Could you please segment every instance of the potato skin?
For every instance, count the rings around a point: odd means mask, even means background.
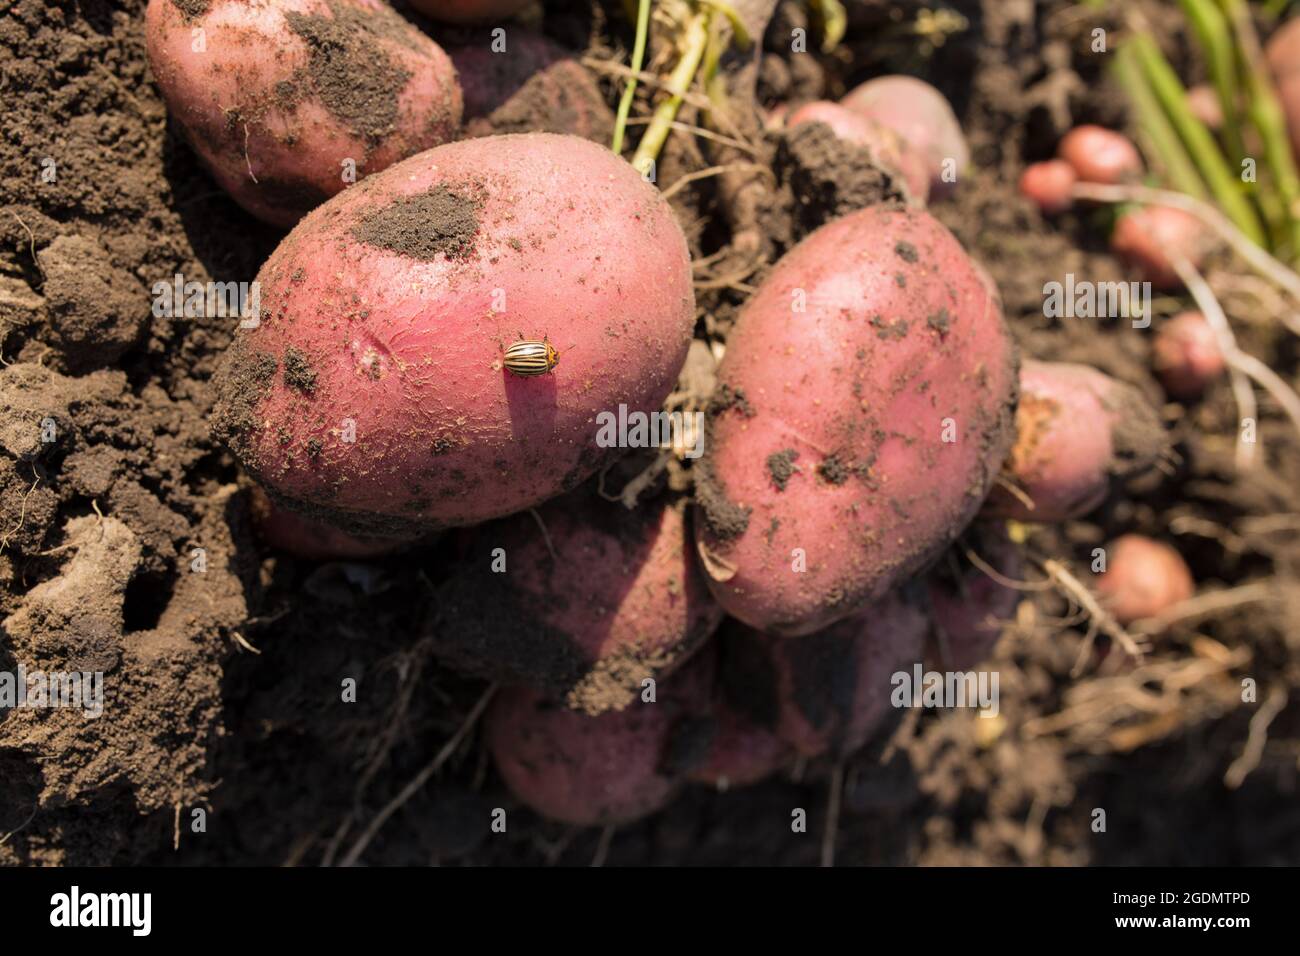
[[[464,568],[438,589],[435,653],[460,669],[504,682],[528,684],[572,708],[593,715],[635,704],[645,678],[663,679],[700,648],[720,623],[723,613],[709,593],[692,546],[683,505],[660,500],[644,503],[634,512],[585,490],[549,502],[534,514],[523,514],[478,528]]]
[[[846,755],[862,747],[880,726],[891,707],[892,675],[922,661],[928,622],[923,610],[897,593],[871,606],[866,612],[840,622],[816,634],[797,638],[784,638],[732,624],[724,625],[720,649],[722,690],[731,709],[759,729],[768,729],[803,757],[816,757],[828,753]]]
[[[1085,124],[1070,130],[1062,139],[1058,147],[1058,156],[1074,169],[1080,180],[1092,183],[1113,184],[1139,179],[1144,172],[1144,164],[1136,147],[1130,139],[1121,133],[1096,125]]]
[[[1023,491],[1033,506],[999,486],[990,494],[984,510],[987,515],[1024,521],[1055,522],[1080,517],[1100,505],[1116,482],[1152,467],[1168,448],[1164,431],[1155,411],[1137,389],[1084,364],[1026,361],[1021,370],[1019,404],[1016,417],[1018,437],[1005,467],[1011,483]]]
[[[631,167],[604,148],[576,137],[529,134],[468,140],[427,151],[356,185],[310,214],[283,241],[259,273],[263,316],[258,328],[239,330],[218,374],[214,432],[277,497],[356,534],[377,535],[469,525],[532,507],[577,485],[624,450],[598,447],[596,415],[626,403],[630,410],[658,411],[683,365],[694,322],[694,301],[687,244],[667,204]],[[522,379],[503,368],[504,349],[520,338],[551,341],[562,357],[552,373]]]
[[[695,747],[696,726],[706,721],[713,670],[705,657],[659,683],[653,703],[640,700],[622,710],[591,717],[550,702],[532,689],[514,687],[501,690],[487,711],[484,737],[497,769],[510,791],[522,802],[547,818],[583,826],[626,823],[657,811],[669,802],[684,781],[679,751]]]
[[[953,159],[957,176],[965,172],[969,164],[969,149],[957,118],[947,99],[933,86],[912,76],[890,75],[875,78],[858,86],[841,99],[841,104],[856,113],[892,129],[925,157],[931,180],[931,192],[935,199],[950,195],[956,184],[943,179],[944,162]]]
[[[705,454],[694,471],[703,520],[696,523],[697,539],[714,594],[727,612],[758,629],[783,635],[806,635],[857,612],[921,569],[947,546],[974,516],[1012,442],[1017,358],[995,295],[952,235],[926,212],[869,207],[825,225],[784,256],[742,312],[728,342],[709,415]],[[806,555],[806,571],[793,570],[796,548]],[[792,304],[806,300],[806,312],[792,314]]]
[[[461,96],[451,61],[440,47],[379,0],[150,0],[146,12],[146,42],[152,70],[172,115],[213,178],[246,210],[269,224],[289,228],[308,211],[346,187],[343,162],[353,160],[357,179],[455,137],[461,120]],[[207,48],[196,53],[191,47],[193,29],[203,29]]]
[[[1190,599],[1195,594],[1195,583],[1189,568],[1180,554],[1168,544],[1137,534],[1125,534],[1107,546],[1108,556],[1106,571],[1097,578],[1096,589],[1104,605],[1122,625],[1128,625],[1139,619],[1156,616],[1182,601]]]
[[[817,122],[827,125],[839,139],[868,150],[876,164],[904,181],[912,198],[922,206],[929,197],[930,179],[926,158],[892,129],[830,101],[813,101],[802,106],[793,112],[784,123],[786,128],[793,128],[802,124]]]
[[[941,561],[925,580],[932,626],[927,652],[927,669],[964,671],[972,669],[987,659],[1001,635],[1003,622],[1013,617],[1022,595],[1021,591],[1006,585],[983,569],[973,565],[955,547],[948,567]],[[1024,580],[1024,561],[1020,551],[1009,538],[1002,523],[977,523],[964,537],[980,558],[1003,578],[1015,581]]]

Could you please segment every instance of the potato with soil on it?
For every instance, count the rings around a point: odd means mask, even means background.
[[[1072,167],[1083,182],[1103,184],[1115,184],[1140,179],[1145,168],[1137,148],[1129,138],[1118,132],[1094,125],[1081,125],[1069,131],[1058,144],[1058,156]]]
[[[597,415],[603,411],[658,412],[685,360],[695,319],[689,255],[681,228],[656,190],[609,150],[575,137],[532,134],[467,140],[428,151],[358,184],[309,215],[277,248],[259,274],[263,315],[258,327],[239,331],[218,373],[214,431],[276,499],[358,535],[384,536],[472,524],[526,509],[574,487],[624,451],[598,441]],[[504,366],[506,348],[520,340],[548,343],[561,358],[550,373],[521,378]]]
[[[549,701],[533,690],[516,686],[499,691],[485,718],[485,742],[499,774],[515,797],[545,817],[585,827],[630,822],[665,807],[684,782],[686,768],[697,765],[708,740],[709,697],[713,679],[711,659],[706,655],[656,684],[654,701],[641,698],[624,709],[591,717]]]
[[[842,98],[841,105],[863,117],[877,122],[893,130],[924,157],[931,184],[931,193],[934,198],[942,198],[954,191],[957,178],[966,172],[970,161],[969,150],[958,120],[948,100],[934,87],[914,77],[902,75],[877,77],[862,84]]]
[[[1138,273],[1141,279],[1161,290],[1178,290],[1184,285],[1175,268],[1175,263],[1179,258],[1199,269],[1214,240],[1198,217],[1181,209],[1161,206],[1149,206],[1129,210],[1120,215],[1115,224],[1110,241],[1111,251]]]
[[[1226,366],[1217,336],[1202,313],[1195,311],[1184,311],[1160,323],[1157,329],[1152,354],[1153,370],[1170,396],[1177,399],[1187,401],[1200,397],[1211,384],[1224,376]]]
[[[1078,178],[1074,168],[1068,163],[1060,159],[1034,163],[1025,168],[1017,186],[1023,196],[1036,204],[1044,214],[1055,215],[1070,209],[1073,204],[1072,191]]]
[[[462,99],[452,63],[440,47],[380,0],[150,0],[146,13],[146,41],[152,71],[173,117],[215,180],[246,210],[269,224],[289,228],[310,210],[354,182],[409,156],[453,139],[460,126]],[[198,30],[202,31],[202,49],[194,49]]]
[[[579,61],[576,55],[540,34],[512,30],[506,51],[498,51],[489,43],[450,48],[448,52],[456,68],[463,93],[466,135],[476,136],[521,132],[546,132],[572,134],[606,144],[612,135],[614,116],[591,73]]]
[[[532,514],[522,514],[475,530],[464,568],[438,588],[434,652],[457,668],[505,682],[529,684],[570,707],[593,715],[634,704],[647,679],[662,679],[698,650],[716,628],[723,615],[703,580],[688,532],[683,503],[645,502],[632,512],[585,489],[547,504]]]
[[[1137,389],[1086,365],[1025,361],[1020,373],[1020,397],[1016,417],[1017,440],[1005,465],[1005,481],[989,495],[984,514],[1024,521],[1057,522],[1080,517],[1099,506],[1117,483],[1152,468],[1168,451],[1167,437],[1156,413]]]
[[[274,504],[260,487],[254,486],[250,489],[250,511],[259,537],[268,547],[309,561],[362,560],[387,556],[412,542],[396,538],[371,538],[356,536]]]
[[[837,138],[867,151],[873,164],[882,168],[905,183],[912,199],[922,206],[928,198],[930,189],[929,173],[925,158],[893,130],[878,122],[862,116],[838,104],[827,101],[813,101],[794,111],[785,122],[786,128],[793,129],[805,123],[820,123],[828,126]]]
[[[952,235],[926,212],[870,207],[825,225],[784,256],[745,306],[729,338],[710,407],[704,456],[694,469],[700,513],[695,532],[713,592],[728,613],[761,630],[788,635],[808,634],[857,612],[926,566],[950,544],[974,516],[1012,445],[1017,356],[994,292]]]
[[[1195,595],[1195,584],[1190,570],[1179,553],[1168,544],[1137,534],[1125,534],[1107,546],[1106,569],[1097,578],[1096,589],[1105,607],[1124,626],[1141,619],[1156,616]]]
[[[752,728],[768,731],[806,758],[830,753],[842,757],[862,747],[882,724],[891,707],[896,684],[894,675],[921,662],[928,625],[924,611],[897,593],[871,606],[868,610],[812,635],[789,639],[759,632],[734,622],[724,625],[719,641],[722,694],[727,706]]]

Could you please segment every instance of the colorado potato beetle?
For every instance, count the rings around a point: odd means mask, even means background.
[[[526,340],[515,342],[506,349],[504,356],[504,367],[513,374],[523,377],[530,377],[550,373],[558,364],[560,356],[557,350],[545,339],[539,342]]]

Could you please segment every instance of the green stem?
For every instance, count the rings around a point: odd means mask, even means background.
[[[1163,173],[1168,185],[1181,192],[1202,200],[1207,199],[1207,191],[1194,164],[1156,98],[1138,64],[1135,53],[1127,43],[1117,51],[1113,67],[1117,81],[1127,94],[1144,148]]]
[[[648,31],[650,0],[639,0],[636,33],[631,63],[632,74],[629,78],[619,104],[611,149],[616,154],[621,154],[627,121],[634,98],[637,82],[637,76],[641,71],[643,64]]]
[[[1263,229],[1255,210],[1243,192],[1240,178],[1233,174],[1209,131],[1192,113],[1186,101],[1186,94],[1178,77],[1151,37],[1144,33],[1134,33],[1127,44],[1134,48],[1136,57],[1161,106],[1170,119],[1197,165],[1216,201],[1238,228],[1259,245],[1264,246],[1266,241]]]
[[[644,174],[657,157],[670,131],[684,97],[691,87],[708,43],[710,13],[697,11],[686,25],[681,59],[677,63],[666,84],[669,94],[657,107],[632,159],[633,167]]]
[[[1247,93],[1247,112],[1263,143],[1265,160],[1282,207],[1288,256],[1293,258],[1300,253],[1300,181],[1284,115],[1261,51],[1246,4],[1240,0],[1219,0],[1233,26],[1238,46],[1241,50]]]
[[[1237,58],[1227,20],[1211,0],[1180,0],[1183,9],[1198,38],[1211,81],[1218,95],[1224,118],[1222,132],[1229,154],[1239,161],[1246,155],[1240,127],[1240,92],[1237,80]]]

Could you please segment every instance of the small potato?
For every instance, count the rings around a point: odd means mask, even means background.
[[[869,207],[836,220],[818,230],[784,256],[745,306],[731,333],[709,414],[704,456],[696,467],[696,494],[704,521],[696,521],[696,536],[714,594],[727,612],[759,630],[785,635],[809,634],[856,613],[920,570],[945,549],[973,517],[1011,447],[1017,359],[993,289],[950,233],[926,212]]]
[[[1005,465],[1008,483],[1020,489],[1018,495],[1001,486],[993,490],[984,506],[984,514],[1024,521],[1057,522],[1079,517],[1100,506],[1114,484],[1152,467],[1167,452],[1167,439],[1156,413],[1136,389],[1086,365],[1027,361],[1021,367],[1019,404],[1016,415],[1017,440]]]
[[[307,216],[273,253],[258,275],[263,311],[257,328],[239,330],[218,373],[213,431],[281,502],[357,535],[393,536],[475,523],[523,510],[563,493],[626,452],[602,434],[597,415],[659,411],[683,366],[696,316],[686,238],[657,190],[606,148],[575,137],[528,133],[472,139],[429,150],[358,184]],[[549,373],[521,377],[506,366],[506,349],[522,340],[559,358]]]
[[[931,181],[931,194],[937,199],[952,193],[956,177],[964,173],[969,165],[969,150],[957,118],[946,98],[934,87],[911,76],[894,75],[880,77],[863,83],[843,97],[841,104],[852,111],[892,129],[924,157]]]
[[[546,132],[570,134],[603,143],[609,142],[615,118],[590,72],[578,60],[576,55],[541,35],[522,31],[511,31],[506,51],[497,51],[488,41],[447,50],[457,70],[464,96],[466,132],[473,136],[520,132]]]
[[[868,150],[873,163],[905,182],[913,199],[922,205],[928,199],[930,189],[929,172],[925,158],[891,129],[876,121],[868,119],[838,104],[827,101],[813,101],[794,111],[785,123],[786,128],[793,128],[805,123],[822,123],[829,127],[840,140]]]
[[[1145,168],[1136,146],[1123,134],[1095,125],[1081,125],[1068,132],[1062,139],[1058,147],[1058,156],[1071,165],[1081,181],[1102,184],[1115,184],[1140,178]]]
[[[1174,268],[1175,257],[1181,257],[1198,269],[1210,247],[1211,240],[1202,221],[1192,214],[1172,207],[1151,206],[1131,210],[1121,215],[1117,221],[1110,242],[1111,250],[1139,273],[1142,278],[1162,290],[1176,290],[1183,286]]]
[[[1221,102],[1215,89],[1207,84],[1199,84],[1187,90],[1187,104],[1193,115],[1213,131],[1217,131],[1222,127],[1224,120]]]
[[[1194,595],[1195,586],[1190,569],[1177,551],[1169,545],[1138,534],[1126,534],[1108,545],[1106,571],[1097,577],[1096,588],[1106,607],[1122,625],[1126,625],[1143,618],[1153,617]]]
[[[199,157],[221,187],[254,216],[277,227],[291,227],[308,211],[356,180],[455,137],[461,120],[461,98],[452,63],[441,48],[380,0],[149,0],[145,18],[147,48],[152,71],[171,113]]]
[[[684,780],[681,761],[693,761],[682,753],[697,750],[708,740],[696,739],[706,725],[713,671],[705,660],[658,683],[655,701],[640,700],[622,710],[591,717],[550,702],[531,689],[509,688],[500,691],[485,716],[485,742],[499,774],[516,798],[547,818],[582,826],[600,826],[630,822],[665,807]]]
[[[690,543],[683,507],[660,500],[643,504],[633,512],[584,490],[549,503],[534,514],[524,514],[476,529],[463,569],[438,589],[435,652],[461,669],[505,682],[530,684],[568,706],[593,715],[635,703],[646,679],[661,679],[699,649],[720,623],[723,613],[709,593]]]
[[[1184,311],[1161,323],[1157,329],[1153,347],[1153,369],[1170,397],[1182,400],[1191,400],[1200,397],[1209,385],[1223,377],[1226,365],[1216,335],[1203,315],[1196,311]]]
[[[444,22],[462,24],[506,19],[514,16],[528,6],[530,0],[410,0],[411,6],[430,17]]]
[[[1026,167],[1019,181],[1019,192],[1039,207],[1042,212],[1048,215],[1055,215],[1070,209],[1074,203],[1072,192],[1078,177],[1073,167],[1062,159],[1034,163]]]
[[[749,786],[767,778],[789,762],[795,756],[792,748],[773,732],[740,713],[719,703],[716,707],[707,751],[703,759],[687,773],[687,780],[725,790]]]
[[[731,710],[759,728],[767,728],[802,756],[847,755],[865,745],[891,709],[894,674],[921,661],[928,624],[924,613],[896,594],[876,604],[862,614],[840,622],[817,634],[796,638],[780,638],[736,625],[725,628],[720,643],[723,690]]]

